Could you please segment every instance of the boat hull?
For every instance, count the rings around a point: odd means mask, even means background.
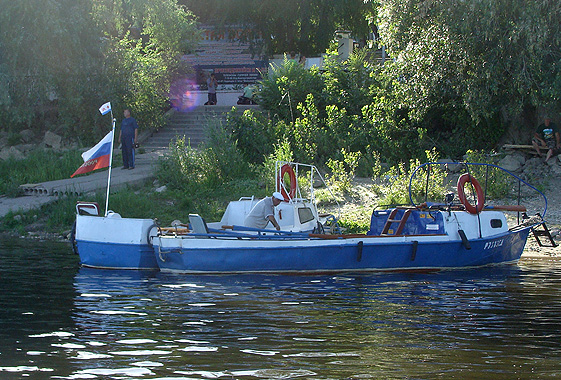
[[[168,272],[197,273],[220,273],[269,272],[280,273],[295,272],[388,271],[409,271],[466,268],[505,263],[516,262],[522,254],[529,231],[528,227],[515,232],[509,232],[484,239],[471,240],[469,249],[459,240],[450,241],[448,235],[429,236],[370,237],[326,240],[315,239],[295,240],[263,240],[184,238],[154,238],[153,244],[160,270]]]
[[[86,267],[109,269],[136,269],[157,270],[158,266],[155,257],[153,247],[149,244],[148,235],[150,231],[154,226],[153,219],[138,219],[114,217],[105,217],[78,215],[76,221],[75,245],[82,265]]]

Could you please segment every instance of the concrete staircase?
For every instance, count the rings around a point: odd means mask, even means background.
[[[207,131],[209,123],[225,123],[228,114],[231,110],[232,106],[199,106],[188,112],[172,111],[168,123],[166,127],[141,139],[141,146],[146,152],[163,151],[167,150],[171,141],[175,140],[176,138],[185,136],[186,143],[190,143],[191,147],[197,147],[203,142],[207,141]],[[236,105],[237,112],[243,112],[247,109],[260,109],[257,106]]]

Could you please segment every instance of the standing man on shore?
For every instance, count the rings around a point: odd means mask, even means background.
[[[215,105],[217,104],[217,100],[216,89],[218,84],[214,73],[211,73],[209,78],[207,80],[208,96],[208,100],[207,104],[210,105]]]
[[[134,147],[137,143],[138,133],[138,125],[135,119],[132,117],[129,109],[124,109],[124,119],[122,120],[120,133],[119,136],[119,142],[121,145],[123,161],[123,169],[134,169],[135,166]]]

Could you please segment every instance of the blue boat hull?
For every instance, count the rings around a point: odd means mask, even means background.
[[[148,234],[155,227],[152,219],[144,219],[122,218],[118,216],[101,217],[97,216],[77,215],[75,239],[76,252],[79,256],[82,266],[107,269],[142,269],[157,270],[158,267],[153,249],[148,240]]]
[[[106,269],[130,269],[151,270],[158,269],[158,267],[152,246],[145,244],[118,244],[83,241],[78,240],[76,243],[82,266],[88,267]]]
[[[529,231],[528,227],[515,232],[510,232],[487,239],[478,239],[470,241],[471,249],[467,250],[462,241],[447,241],[444,237],[440,239],[421,237],[398,238],[394,237],[379,237],[326,240],[281,240],[265,242],[257,240],[245,241],[210,239],[184,239],[177,248],[165,247],[165,241],[155,239],[154,243],[158,265],[162,271],[192,273],[291,272],[323,272],[392,270],[397,271],[434,270],[475,267],[495,264],[516,262],[522,254]]]

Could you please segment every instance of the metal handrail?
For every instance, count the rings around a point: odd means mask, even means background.
[[[281,168],[286,164],[294,166],[295,170],[296,180],[296,195],[295,199],[305,199],[302,195],[298,181],[298,175],[300,167],[305,167],[309,168],[310,172],[310,201],[315,207],[317,212],[317,204],[314,193],[314,173],[316,173],[327,190],[337,205],[338,211],[337,219],[341,218],[340,217],[341,211],[341,206],[328,184],[326,182],[316,166],[309,164],[304,164],[295,162],[287,161],[276,161],[275,166],[275,189],[279,188],[279,176]],[[284,184],[281,180],[280,186],[288,193],[288,189],[285,188]],[[289,200],[292,201],[293,199]]]
[[[499,169],[508,174],[519,181],[518,184],[523,183],[524,184],[538,193],[543,197],[544,203],[544,209],[541,215],[543,219],[547,212],[547,208],[548,204],[546,196],[538,189],[516,175],[505,169],[499,166],[492,164],[484,163],[462,162],[430,162],[419,165],[413,172],[410,177],[408,190],[409,192],[409,198],[411,203],[414,207],[418,207],[413,200],[412,189],[411,189],[413,180],[417,171],[426,166],[435,165],[464,165],[467,169],[468,165],[481,166],[491,167]],[[518,197],[518,201],[520,204],[520,187],[519,185]],[[486,173],[486,180],[487,182],[488,171]]]

